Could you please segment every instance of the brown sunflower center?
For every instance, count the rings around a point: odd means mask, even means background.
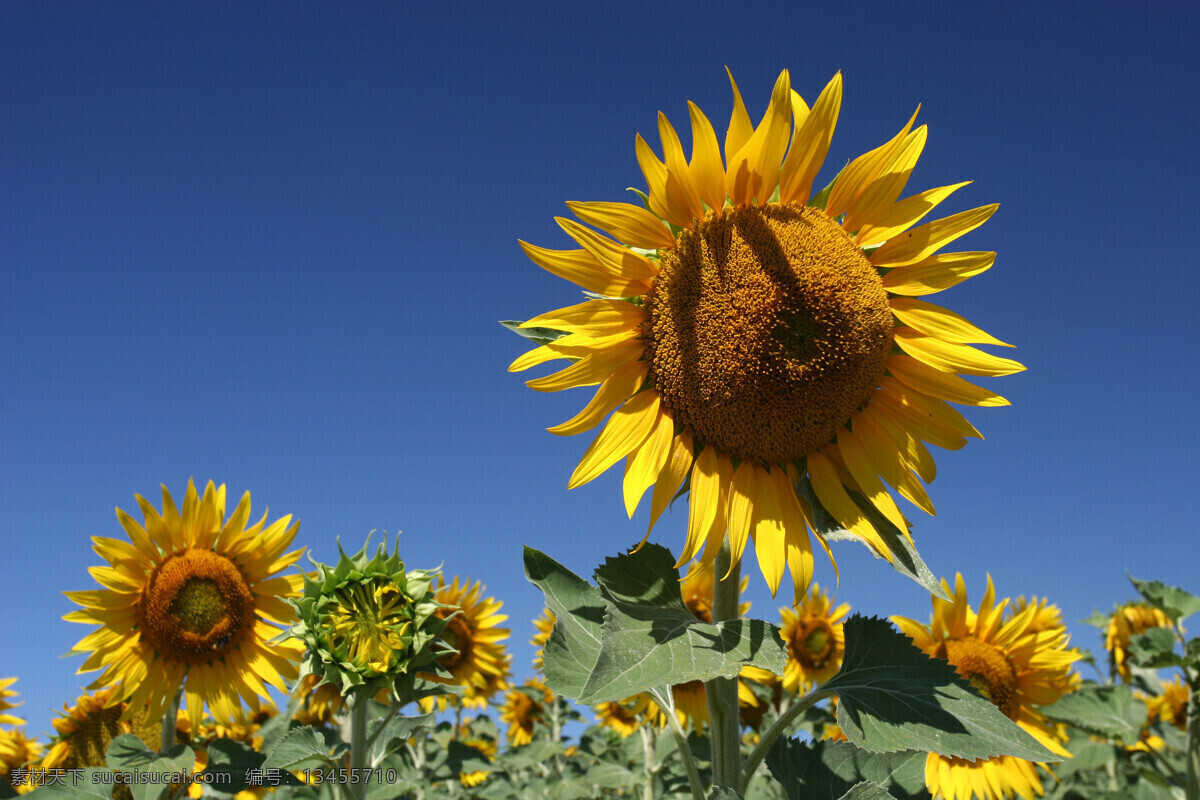
[[[642,330],[655,387],[680,424],[690,428],[701,441],[739,459],[765,465],[799,458],[826,444],[879,383],[891,347],[893,319],[880,275],[840,226],[817,209],[772,205],[729,210],[706,218],[694,230],[681,233],[674,248],[661,253],[660,273],[644,302],[647,318]]]
[[[131,726],[120,719],[126,706],[122,703],[108,708],[99,707],[91,710],[75,720],[76,728],[69,736],[69,752],[64,762],[59,766],[64,769],[80,769],[90,767],[103,767],[106,763],[105,756],[108,745],[118,736],[131,731]]]
[[[1000,709],[1009,719],[1015,719],[1020,706],[1018,694],[1018,680],[1015,668],[1008,659],[993,645],[975,639],[948,640],[939,647],[938,655],[947,660],[955,667],[960,676],[969,681],[976,690]]]
[[[447,623],[442,633],[442,637],[450,647],[454,648],[458,652],[448,653],[440,658],[441,665],[451,672],[470,660],[473,641],[472,631],[461,614],[450,619]]]
[[[796,626],[791,642],[793,651],[797,659],[810,667],[819,668],[824,666],[833,654],[835,643],[834,633],[828,622],[823,619],[806,619]]]
[[[143,636],[164,657],[190,664],[207,663],[238,645],[252,629],[256,618],[254,597],[242,573],[228,558],[211,551],[189,548],[170,556],[153,571],[142,591],[138,611],[138,621]]]

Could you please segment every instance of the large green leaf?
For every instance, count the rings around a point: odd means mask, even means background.
[[[877,784],[869,781],[865,781],[855,785],[838,800],[895,800],[893,796],[888,790]]]
[[[328,743],[311,727],[306,726],[292,729],[267,753],[262,766],[263,770],[300,770],[320,768],[324,769],[335,765],[330,757]]]
[[[878,511],[868,499],[847,488],[847,493],[868,518],[893,556],[892,566],[897,572],[912,579],[933,595],[942,599],[950,600],[938,579],[927,566],[907,537]],[[858,536],[845,528],[829,513],[819,501],[807,475],[803,475],[795,486],[796,490],[811,507],[815,529],[824,539],[835,541],[855,541],[863,544],[877,558],[883,558]]]
[[[60,775],[53,773],[53,778],[47,777],[47,782],[27,794],[20,796],[29,800],[111,800],[113,791],[115,775],[111,770],[99,768],[86,768],[78,770],[65,771]]]
[[[808,800],[812,798],[838,798],[864,780],[886,788],[892,796],[901,800],[927,800],[929,795],[925,788],[924,771],[926,752],[902,751],[894,753],[870,753],[849,743],[824,741],[806,742],[795,739],[781,740],[773,745],[765,760],[772,774],[783,788],[790,800]]]
[[[128,783],[131,792],[135,800],[156,800],[164,795],[171,787],[170,776],[191,772],[195,762],[194,752],[186,745],[176,745],[162,753],[153,752],[135,734],[122,734],[111,741],[106,752],[106,765],[115,772],[134,773]]]
[[[1090,733],[1112,737],[1131,744],[1139,738],[1141,727],[1146,718],[1146,707],[1134,697],[1131,687],[1125,685],[1103,686],[1092,684],[1064,696],[1054,704],[1040,708],[1042,712],[1052,720],[1067,723]]]
[[[1169,628],[1156,627],[1130,637],[1129,651],[1135,664],[1144,668],[1157,669],[1182,665],[1185,661],[1174,650],[1176,639],[1174,634]]]
[[[947,661],[927,657],[887,621],[855,615],[845,625],[845,654],[841,671],[822,687],[839,695],[838,724],[852,743],[874,752],[920,750],[972,760],[1005,754],[1038,762],[1061,760],[987,701],[975,693]]]
[[[719,677],[734,678],[743,665],[749,664],[781,674],[786,662],[786,649],[775,628],[765,621],[739,619],[710,624],[699,621],[688,609],[681,596],[675,560],[666,548],[649,544],[636,553],[609,558],[596,572],[596,578],[607,605],[599,656],[579,699],[584,703],[596,703],[625,698],[654,688]]]
[[[1146,601],[1163,611],[1171,620],[1177,624],[1183,619],[1200,610],[1200,599],[1184,590],[1173,586],[1166,585],[1158,581],[1141,581],[1130,576],[1130,580]]]
[[[578,700],[598,658],[601,646],[601,630],[605,609],[605,604],[598,589],[543,553],[527,546],[523,549],[526,577],[544,592],[546,605],[555,615],[556,622],[543,651],[543,669],[548,687],[556,693],[573,700]]]
[[[203,785],[206,795],[230,797],[251,787],[247,781],[249,770],[261,770],[264,759],[263,754],[243,743],[227,738],[220,738],[206,744],[205,748],[208,754],[208,760],[202,777],[196,780]],[[289,773],[283,772],[279,777],[281,782],[287,784],[295,783],[295,779]]]

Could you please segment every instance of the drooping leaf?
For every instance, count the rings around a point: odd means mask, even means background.
[[[841,671],[822,687],[839,695],[837,722],[851,742],[871,752],[919,750],[972,760],[1005,754],[1041,763],[1060,760],[963,681],[948,662],[928,657],[885,620],[855,615],[845,623],[845,654]]]
[[[1144,668],[1157,669],[1182,665],[1185,661],[1174,650],[1176,640],[1172,630],[1162,627],[1156,627],[1130,637],[1129,651],[1135,663]]]
[[[926,753],[911,751],[881,754],[868,752],[849,743],[825,741],[807,742],[796,739],[780,739],[773,745],[765,760],[771,772],[791,800],[840,797],[865,780],[886,788],[892,796],[901,800],[927,800],[929,796],[925,788],[924,771]]]
[[[1064,696],[1054,704],[1042,707],[1041,711],[1052,720],[1067,723],[1090,733],[1112,737],[1131,744],[1137,741],[1146,715],[1145,706],[1134,697],[1132,689],[1126,685],[1102,686],[1093,684],[1085,686],[1070,694]]]
[[[320,768],[324,769],[334,765],[329,753],[329,747],[322,737],[311,727],[305,726],[290,730],[265,757],[262,767],[264,770],[277,769],[288,771]]]
[[[1173,586],[1166,585],[1158,581],[1141,581],[1130,576],[1131,582],[1146,601],[1163,612],[1176,624],[1190,615],[1200,610],[1200,599],[1184,590]]]
[[[568,335],[567,332],[549,328],[538,327],[521,328],[522,321],[510,320],[503,320],[498,323],[511,331],[540,345],[546,344]]]
[[[853,490],[847,489],[847,493],[868,518],[893,556],[893,568],[899,573],[912,579],[936,597],[946,600],[950,600],[938,579],[927,566],[908,538],[877,510],[871,502]],[[813,513],[815,526],[818,534],[831,541],[853,541],[861,543],[877,558],[883,558],[859,537],[842,526],[820,503],[807,475],[802,475],[795,488],[809,505]]]
[[[116,772],[136,772],[145,774],[146,780],[130,781],[129,788],[135,800],[157,800],[166,794],[171,787],[170,781],[162,780],[162,776],[189,772],[196,761],[192,749],[184,745],[176,745],[161,754],[151,750],[135,734],[123,734],[111,740],[105,755],[106,765]]]
[[[598,658],[601,647],[601,630],[606,606],[598,589],[546,555],[532,548],[524,547],[524,559],[526,578],[544,592],[546,605],[555,615],[556,622],[543,651],[543,662],[547,685],[553,692],[573,700],[579,699]]]
[[[751,664],[781,674],[786,662],[786,649],[774,626],[764,621],[739,619],[710,624],[699,621],[688,609],[681,596],[674,557],[660,545],[647,545],[636,553],[609,558],[595,574],[607,606],[598,658],[579,698],[581,702],[596,703],[625,698],[658,687],[720,677],[734,678],[743,665]]]

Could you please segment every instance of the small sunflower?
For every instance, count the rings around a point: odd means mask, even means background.
[[[684,729],[691,728],[702,734],[710,721],[705,683],[695,680],[671,686],[677,720]],[[763,671],[748,665],[739,670],[737,690],[740,723],[752,727],[761,720],[766,710],[765,702],[755,694],[749,683],[761,680]],[[637,708],[643,721],[655,727],[663,727],[667,722],[665,714],[654,701],[645,695],[639,695]]]
[[[1110,666],[1126,683],[1131,677],[1131,668],[1128,662],[1128,650],[1131,638],[1136,635],[1156,627],[1174,628],[1169,618],[1160,610],[1139,602],[1124,604],[1114,612],[1105,633],[1105,647],[1109,654]]]
[[[547,704],[554,702],[553,695],[541,679],[527,679],[522,687],[510,687],[505,694],[505,701],[500,713],[500,720],[508,725],[506,737],[511,747],[518,747],[528,744],[532,741],[535,726],[545,718]]]
[[[299,706],[293,717],[300,725],[319,726],[326,725],[332,722],[335,714],[344,706],[344,699],[335,685],[328,683],[320,683],[320,676],[312,673],[302,677],[295,691],[301,699]]]
[[[131,710],[126,703],[114,701],[114,688],[109,687],[93,693],[79,696],[73,706],[65,705],[53,723],[58,734],[41,763],[46,769],[76,769],[105,766],[107,749],[112,740],[123,734],[134,733],[149,747],[157,750],[161,740],[161,717],[153,717],[145,710]]]
[[[997,206],[988,205],[915,226],[964,182],[898,199],[926,143],[927,129],[911,120],[888,142],[850,162],[824,191],[811,191],[832,139],[841,104],[842,77],[836,74],[811,108],[792,90],[787,70],[778,77],[763,121],[754,126],[737,87],[722,156],[714,128],[698,107],[689,103],[693,148],[689,161],[668,118],[658,115],[663,160],[638,135],[635,154],[649,187],[642,206],[609,202],[567,203],[579,219],[609,235],[564,218],[555,220],[581,248],[561,252],[520,242],[532,262],[590,292],[587,302],[539,315],[521,325],[562,334],[512,362],[514,372],[560,358],[575,361],[560,372],[526,382],[538,392],[600,385],[593,398],[577,416],[548,430],[559,435],[583,434],[612,414],[572,474],[568,487],[583,485],[624,459],[623,495],[629,516],[652,485],[650,529],[682,485],[690,492],[687,537],[678,562],[714,559],[727,533],[734,565],[752,540],[761,571],[774,593],[787,566],[799,601],[812,577],[813,559],[809,536],[816,510],[795,489],[804,479],[829,515],[888,560],[893,556],[868,515],[875,515],[908,534],[908,524],[885,484],[928,513],[935,511],[920,481],[933,481],[936,466],[924,443],[955,450],[980,433],[945,401],[976,406],[1006,406],[1009,401],[957,375],[1009,375],[1025,367],[970,346],[974,343],[1004,344],[952,312],[920,299],[991,268],[994,252],[939,253],[939,249],[986,222]]]
[[[493,761],[498,752],[498,742],[489,736],[471,734],[469,723],[459,727],[458,742],[474,749],[490,762]],[[480,770],[476,769],[468,772],[460,772],[458,777],[461,785],[468,787],[476,787],[485,782],[492,770]]]
[[[12,677],[10,678],[0,679],[0,723],[15,726],[25,725],[24,720],[6,712],[20,706],[24,702],[12,702],[20,694],[11,688],[18,678]]]
[[[1143,697],[1148,709],[1148,725],[1153,724],[1156,720],[1160,720],[1164,723],[1172,725],[1181,731],[1186,731],[1187,723],[1187,707],[1190,695],[1188,687],[1177,674],[1171,683],[1163,683],[1163,692],[1159,695]]]
[[[804,599],[792,609],[780,609],[783,624],[781,634],[787,648],[788,657],[783,678],[784,688],[789,692],[802,693],[829,680],[840,669],[844,653],[844,626],[842,622],[850,610],[849,604],[843,603],[834,608],[829,595],[821,590],[819,584],[813,583]]]
[[[12,784],[12,770],[32,764],[42,756],[43,746],[37,741],[26,737],[22,729],[0,729],[0,777]],[[17,790],[23,794],[35,788],[24,783],[16,786]]]
[[[530,644],[535,646],[537,650],[533,664],[539,672],[543,669],[543,650],[551,635],[556,621],[556,615],[549,608],[544,608],[539,617],[533,620],[536,631],[535,635],[530,639]]]
[[[215,718],[229,721],[244,703],[256,712],[267,695],[266,683],[286,692],[284,678],[296,678],[300,649],[294,642],[271,642],[295,616],[285,599],[298,591],[303,577],[277,574],[297,561],[304,548],[287,551],[300,527],[287,516],[266,525],[266,516],[250,527],[250,493],[245,493],[230,517],[225,519],[226,489],[209,482],[202,498],[190,479],[181,513],[164,485],[162,514],[141,496],[135,496],[146,521],[142,524],[118,508],[117,517],[132,541],[93,537],[94,550],[110,564],[89,570],[103,589],[64,593],[84,608],[65,615],[64,620],[102,626],[77,643],[73,651],[89,655],[79,672],[104,670],[89,688],[116,687],[112,701],[126,700],[132,709],[148,705],[150,716],[160,718],[182,685],[188,715],[198,725],[206,703]]]
[[[1038,707],[1056,702],[1071,684],[1068,674],[1081,653],[1068,649],[1069,637],[1064,628],[1038,626],[1053,615],[1046,606],[1034,602],[1018,612],[1009,609],[1008,598],[997,603],[991,577],[977,613],[970,607],[961,573],[956,578],[952,602],[933,597],[933,621],[929,627],[908,618],[892,617],[893,622],[926,654],[949,661],[974,688],[1044,746],[1065,759],[1072,756],[1063,746],[1065,732],[1045,717]],[[997,800],[1015,795],[1025,798],[1043,794],[1042,783],[1034,763],[1009,756],[971,761],[929,753],[926,763],[926,784],[931,794],[950,800]],[[945,580],[942,587],[951,594]]]
[[[452,675],[451,680],[426,673],[423,677],[443,683],[451,683],[464,689],[461,701],[468,709],[484,707],[492,697],[506,687],[510,661],[504,643],[511,633],[508,628],[498,627],[508,616],[498,613],[503,602],[483,597],[484,588],[481,582],[464,580],[460,587],[457,575],[449,586],[439,577],[435,597],[442,606],[436,613],[446,624],[441,636],[444,642],[456,651],[442,654],[437,663]],[[446,708],[448,695],[436,696],[438,709]]]
[[[595,708],[597,723],[602,727],[612,728],[624,739],[636,732],[641,725],[645,702],[641,696],[620,701],[611,701],[599,704]]]

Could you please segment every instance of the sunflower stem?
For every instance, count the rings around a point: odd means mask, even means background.
[[[705,795],[697,767],[688,742],[674,709],[673,704],[660,703],[660,707],[664,712],[666,718],[676,742],[676,748],[683,761],[694,800],[705,800]],[[671,696],[669,689],[665,696],[668,701]]]
[[[1187,704],[1186,725],[1186,760],[1187,764],[1185,794],[1187,800],[1200,800],[1200,670],[1184,668],[1185,678],[1190,690]]]
[[[182,682],[175,694],[173,701],[169,704],[163,715],[160,738],[160,752],[165,753],[175,744],[178,712],[183,691]]]
[[[710,721],[713,764],[713,784],[734,789],[739,787],[741,775],[737,688],[737,678],[718,677],[706,682],[706,700]],[[737,618],[740,583],[740,564],[733,564],[727,538],[715,560],[715,577],[713,588],[712,614],[714,623]]]
[[[811,692],[792,705],[778,717],[761,739],[746,760],[739,790],[744,792],[758,767],[775,741],[785,733],[799,715],[820,700],[834,693],[818,689]]]
[[[350,764],[351,776],[364,775],[367,758],[367,719],[370,702],[370,693],[360,688],[353,693],[351,701],[351,731]],[[360,800],[365,800],[366,781],[356,782],[351,778],[349,793]]]
[[[648,725],[642,725],[638,729],[642,741],[644,762],[643,767],[645,782],[643,789],[643,800],[654,800],[654,783],[659,767],[655,759],[656,750],[655,745],[655,733]]]

